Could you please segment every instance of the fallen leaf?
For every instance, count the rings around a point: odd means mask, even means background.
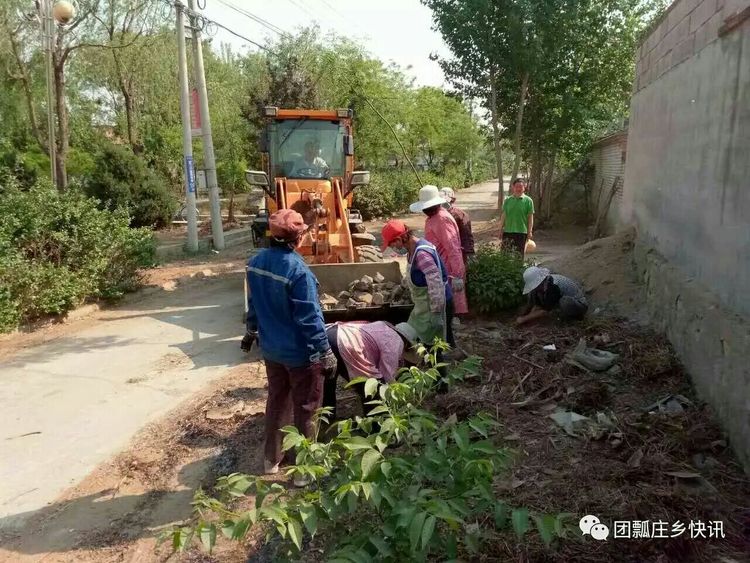
[[[521,437],[518,433],[513,433],[508,435],[503,438],[506,441],[520,441]]]
[[[631,455],[627,461],[627,465],[630,467],[635,468],[639,467],[644,456],[642,448],[640,448]]]

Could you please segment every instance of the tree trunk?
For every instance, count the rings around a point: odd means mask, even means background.
[[[228,205],[228,223],[232,224],[235,220],[234,215],[234,207],[233,209],[234,201],[234,192],[233,188],[230,192],[230,195]]]
[[[550,159],[547,175],[544,186],[544,216],[545,220],[549,220],[551,217],[551,208],[553,197],[553,180],[556,161],[556,152],[553,152],[552,156]]]
[[[490,89],[491,95],[490,106],[493,135],[493,140],[498,178],[498,210],[502,209],[504,197],[504,189],[502,159],[502,152],[500,138],[500,129],[497,104],[496,76],[494,67],[490,67]]]
[[[542,159],[541,150],[538,146],[533,154],[529,186],[529,195],[538,207],[541,203],[540,199],[541,193],[540,187],[542,174]]]
[[[54,55],[54,74],[56,105],[58,125],[57,138],[56,166],[57,174],[57,185],[58,191],[63,192],[67,190],[68,182],[66,164],[66,159],[69,148],[69,131],[68,114],[65,99],[65,83],[64,70],[65,60],[60,58],[56,52]]]
[[[18,68],[19,76],[12,77],[21,81],[23,89],[29,121],[33,135],[44,152],[49,155],[49,139],[45,141],[38,124],[38,119],[35,107],[31,85],[31,80],[28,70],[21,57],[17,38],[13,31],[6,27],[5,31],[9,34],[11,50]],[[51,99],[48,103],[52,104]]]
[[[521,159],[521,141],[522,129],[526,95],[528,90],[529,74],[525,73],[523,77],[520,91],[519,104],[516,120],[516,125],[514,145],[515,156],[511,178],[511,183],[517,178]]]

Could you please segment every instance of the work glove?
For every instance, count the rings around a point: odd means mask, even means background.
[[[327,379],[335,379],[337,375],[338,362],[335,355],[332,350],[329,349],[323,356],[320,361],[322,365],[322,372],[323,376]]]
[[[243,351],[247,353],[250,352],[252,345],[256,341],[257,337],[257,332],[251,331],[247,331],[242,340],[240,346]]]
[[[451,280],[451,289],[455,292],[459,293],[464,291],[464,282],[462,278],[458,277],[452,277]]]

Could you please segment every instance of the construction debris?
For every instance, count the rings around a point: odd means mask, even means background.
[[[408,281],[403,280],[398,284],[386,280],[381,273],[377,272],[374,277],[365,275],[361,278],[352,281],[348,286],[347,290],[339,292],[337,298],[325,293],[320,296],[320,302],[322,310],[337,310],[356,309],[368,307],[381,307],[385,305],[404,306],[412,304],[410,292],[408,288]]]
[[[586,338],[581,338],[576,348],[567,356],[566,361],[570,364],[585,370],[600,372],[610,369],[618,359],[619,355],[606,351],[586,347]]]
[[[671,414],[679,414],[685,411],[684,407],[691,405],[691,401],[682,395],[671,395],[671,394],[664,397],[658,401],[644,408],[644,411],[650,414],[662,413]]]

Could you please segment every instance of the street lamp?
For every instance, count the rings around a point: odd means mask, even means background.
[[[55,91],[53,61],[53,53],[55,46],[55,25],[65,25],[72,21],[75,16],[75,8],[68,0],[37,0],[36,4],[38,10],[44,48],[46,57],[47,105],[48,131],[48,145],[50,161],[52,184],[57,186],[56,148],[55,117],[54,105],[55,97]]]

